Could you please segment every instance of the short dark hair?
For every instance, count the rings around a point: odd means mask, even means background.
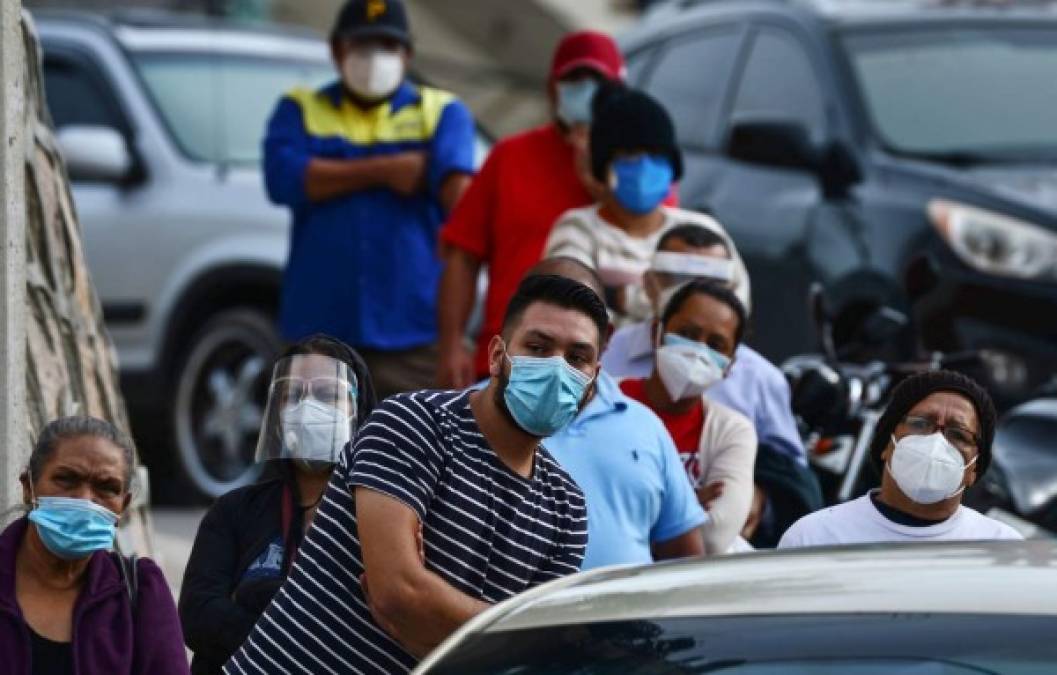
[[[292,356],[316,354],[333,358],[346,364],[353,372],[357,379],[357,418],[362,423],[377,405],[377,396],[369,370],[364,360],[355,350],[344,342],[329,335],[317,333],[289,346],[280,356],[280,360]]]
[[[85,437],[100,438],[110,442],[122,450],[125,463],[124,492],[130,491],[135,465],[135,447],[131,438],[113,424],[102,419],[86,416],[70,416],[53,420],[44,427],[39,436],[31,453],[26,470],[28,474],[27,478],[31,484],[40,478],[45,467],[62,441]]]
[[[502,327],[504,334],[519,321],[527,308],[534,303],[540,302],[578,311],[589,317],[598,329],[598,343],[605,339],[609,321],[607,310],[603,302],[594,291],[584,284],[565,277],[554,275],[533,275],[523,279],[508,304]]]
[[[741,344],[747,329],[747,313],[743,304],[731,290],[719,282],[713,280],[699,279],[689,282],[677,291],[664,309],[661,319],[662,325],[666,324],[682,307],[689,298],[696,294],[701,294],[709,296],[731,307],[738,319],[738,324],[735,334],[736,344]]]
[[[674,240],[679,240],[694,248],[706,248],[714,246],[721,246],[727,251],[728,257],[731,253],[730,248],[726,240],[717,232],[709,228],[689,223],[685,223],[676,226],[666,232],[659,241],[657,247],[658,252],[664,250],[667,245]]]

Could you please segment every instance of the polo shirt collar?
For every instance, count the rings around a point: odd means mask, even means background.
[[[405,79],[389,99],[390,109],[390,114],[395,113],[405,106],[417,103],[422,99],[417,87]],[[327,96],[335,108],[340,107],[345,96],[345,90],[340,78],[323,87],[319,90],[320,94]]]
[[[628,337],[628,355],[632,360],[636,360],[652,356],[655,350],[652,332],[653,322],[649,320],[633,325],[628,329],[631,334]]]
[[[604,371],[600,371],[596,383],[595,393],[592,399],[575,421],[574,424],[593,418],[613,413],[623,412],[628,406],[627,399],[613,378]]]

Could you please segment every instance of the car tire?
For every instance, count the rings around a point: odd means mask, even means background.
[[[175,374],[170,420],[175,463],[183,494],[172,494],[175,490],[162,490],[170,503],[188,503],[214,499],[233,489],[253,482],[259,474],[254,458],[260,423],[263,418],[272,366],[282,347],[272,316],[260,309],[244,307],[222,311],[210,318],[194,336],[179,362]]]

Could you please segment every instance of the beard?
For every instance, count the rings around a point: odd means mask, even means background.
[[[493,397],[496,406],[510,423],[514,425],[516,428],[521,429],[521,427],[514,418],[509,409],[505,400],[505,394],[509,381],[509,374],[502,370],[498,377],[498,386],[495,390]]]

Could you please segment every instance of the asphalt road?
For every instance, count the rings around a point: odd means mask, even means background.
[[[197,508],[192,509],[164,507],[155,507],[150,511],[154,529],[155,560],[161,565],[175,597],[179,596],[180,585],[198,526],[205,513],[205,509]]]

